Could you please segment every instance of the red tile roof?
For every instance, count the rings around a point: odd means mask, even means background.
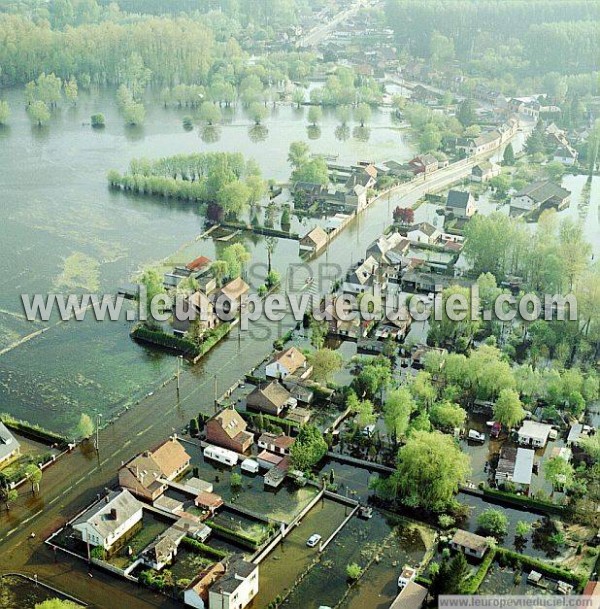
[[[199,270],[207,266],[211,261],[210,259],[204,256],[200,256],[186,265],[186,269],[192,271]]]

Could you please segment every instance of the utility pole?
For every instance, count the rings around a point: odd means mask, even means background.
[[[217,396],[218,390],[218,381],[216,373],[214,376],[214,407],[215,413],[217,412],[218,408],[218,394]]]
[[[176,376],[177,380],[177,397],[179,400],[180,390],[180,382],[181,364],[181,360],[182,356],[177,356],[177,372]]]
[[[99,435],[100,419],[103,415],[97,412],[96,415],[96,426],[95,432],[96,430],[95,444],[96,452],[99,453]]]

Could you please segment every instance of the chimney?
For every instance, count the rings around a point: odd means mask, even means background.
[[[110,515],[111,519],[116,521],[117,519],[117,510],[116,508],[112,508],[110,512]]]

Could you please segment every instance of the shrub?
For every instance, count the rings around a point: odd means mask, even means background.
[[[184,537],[182,541],[182,545],[195,552],[204,554],[215,558],[221,560],[227,557],[228,555],[226,552],[213,548],[198,541],[192,538],[188,537]]]
[[[93,114],[91,117],[91,126],[94,128],[104,128],[105,126],[105,118],[103,114],[101,113],[96,113],[98,114]]]
[[[477,519],[478,528],[484,533],[498,537],[506,535],[508,528],[508,518],[503,512],[497,509],[488,509],[481,513]]]
[[[362,568],[356,563],[352,563],[347,565],[346,570],[347,577],[352,581],[356,581],[361,577],[362,573]]]

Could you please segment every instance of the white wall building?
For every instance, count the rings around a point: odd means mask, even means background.
[[[243,560],[238,560],[227,567],[225,575],[216,582],[209,590],[209,609],[243,609],[250,604],[253,598],[257,595],[259,587],[259,566]]]

